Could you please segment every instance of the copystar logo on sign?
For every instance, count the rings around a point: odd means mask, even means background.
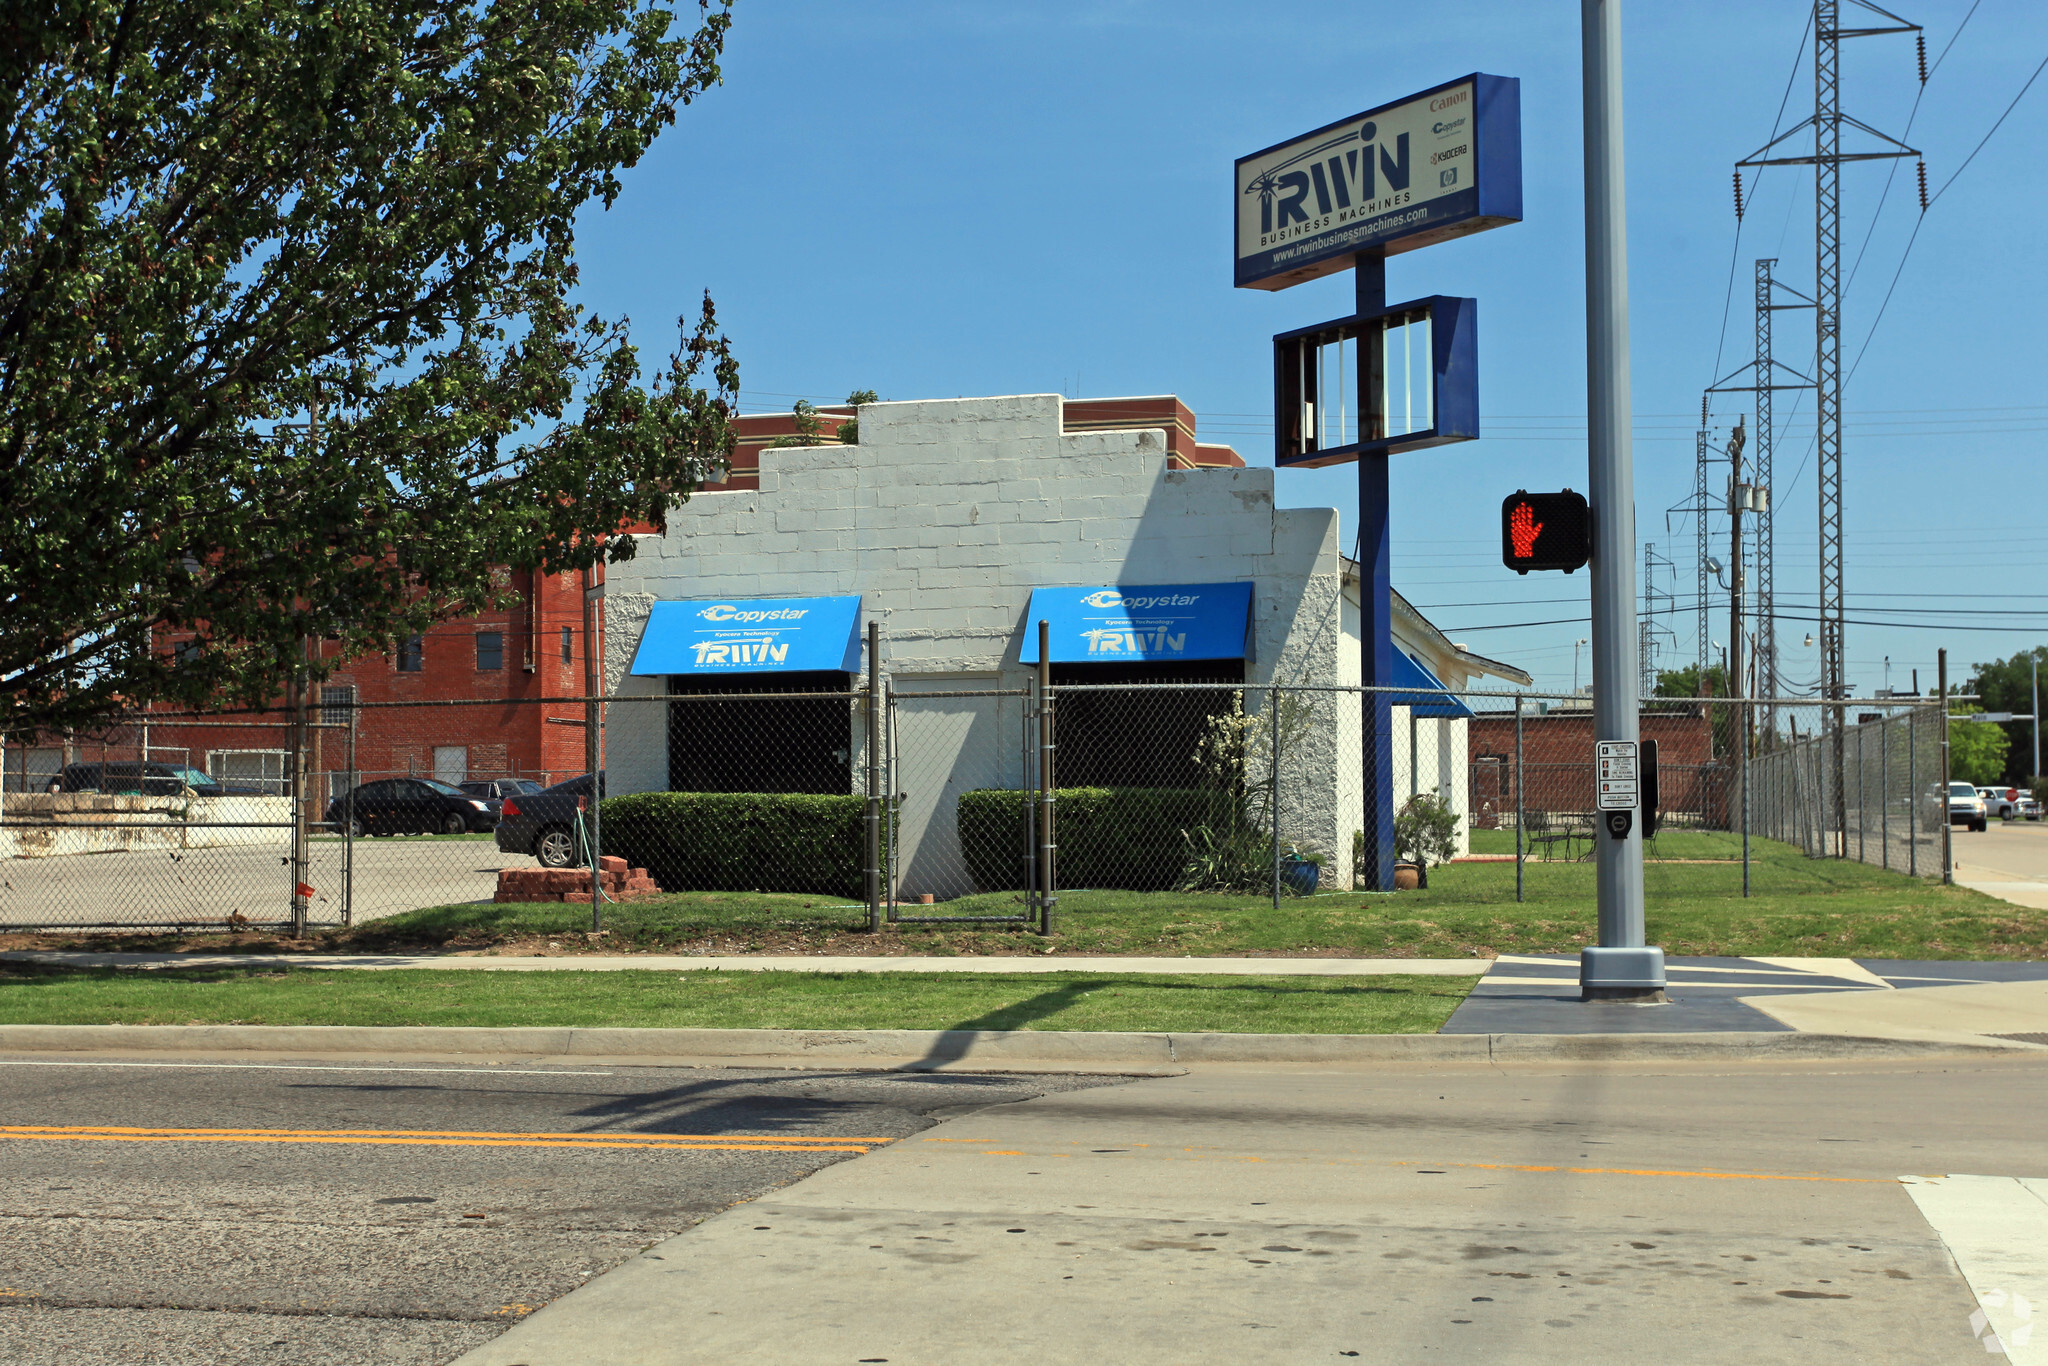
[[[770,621],[796,620],[805,616],[809,609],[803,608],[785,608],[773,610],[744,609],[728,604],[713,604],[700,609],[697,614],[701,619],[712,622],[731,622],[744,625]]]
[[[713,642],[694,642],[695,663],[699,668],[715,665],[732,666],[786,663],[790,647],[787,643],[777,643],[768,635]]]
[[[1102,590],[1085,596],[1082,600],[1085,604],[1099,608],[1111,608],[1120,607],[1130,610],[1142,610],[1167,606],[1193,606],[1198,600],[1198,595],[1186,594],[1165,594],[1143,597],[1127,597],[1114,590]]]

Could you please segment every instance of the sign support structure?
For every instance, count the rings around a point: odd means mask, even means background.
[[[1391,528],[1389,452],[1383,448],[1362,450],[1358,457],[1358,489],[1361,657],[1364,808],[1361,820],[1364,834],[1363,861],[1359,879],[1367,889],[1393,891],[1397,858],[1392,781],[1392,694],[1373,690],[1394,683],[1391,602]],[[1373,252],[1353,258],[1357,313],[1368,314],[1386,307],[1386,258]],[[1378,395],[1383,385],[1384,354],[1380,344],[1367,344],[1359,348],[1359,389],[1361,396]],[[1361,407],[1361,431],[1377,423],[1379,415]]]
[[[1349,267],[1354,273],[1354,315],[1275,336],[1275,468],[1358,462],[1363,794],[1359,883],[1366,890],[1393,891],[1396,855],[1391,712],[1396,684],[1391,608],[1389,460],[1392,455],[1475,439],[1479,434],[1476,371],[1476,300],[1431,296],[1388,309],[1385,257],[1519,221],[1522,216],[1519,80],[1475,72],[1318,128],[1236,160],[1234,285],[1276,292]],[[1345,389],[1355,364],[1355,388]]]
[[[1589,502],[1594,525],[1590,570],[1594,740],[1598,753],[1635,756],[1639,739],[1638,644],[1634,597],[1634,519],[1621,59],[1620,0],[1582,0],[1582,34],[1586,232]],[[1663,951],[1646,944],[1643,856],[1644,820],[1634,819],[1618,834],[1609,809],[1596,842],[1598,946],[1581,950],[1581,998],[1662,1001],[1666,983]]]

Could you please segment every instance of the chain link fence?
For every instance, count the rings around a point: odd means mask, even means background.
[[[341,928],[420,908],[497,901],[618,902],[670,892],[802,893],[881,923],[975,922],[1051,926],[1060,897],[1099,892],[1290,899],[1378,889],[1364,813],[1369,773],[1387,772],[1398,855],[1420,878],[1445,861],[1512,863],[1517,896],[1535,879],[1586,879],[1599,824],[1592,715],[1584,697],[1193,682],[971,688],[958,679],[894,678],[871,706],[864,678],[784,676],[772,692],[677,678],[668,693],[604,699],[364,705],[344,696],[289,712],[134,717],[95,733],[6,746],[0,793],[0,929]],[[1946,876],[1945,718],[1939,705],[1644,699],[1639,731],[1658,745],[1659,821],[1645,848],[1652,863],[1739,866],[1745,892],[1793,858],[1845,858],[1928,879]],[[596,717],[605,781],[582,770],[585,714]]]

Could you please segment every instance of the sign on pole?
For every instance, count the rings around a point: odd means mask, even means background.
[[[1519,102],[1519,79],[1477,73],[1350,117],[1236,160],[1235,286],[1279,290],[1348,268],[1359,253],[1393,255],[1522,219]]]
[[[1633,810],[1639,803],[1640,782],[1638,741],[1604,741],[1596,743],[1596,761],[1597,805],[1600,810]]]

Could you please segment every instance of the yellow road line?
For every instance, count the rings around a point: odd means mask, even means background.
[[[245,1128],[236,1123],[202,1128],[154,1128],[137,1124],[0,1124],[0,1135],[245,1135],[251,1137],[318,1137],[322,1139],[565,1139],[579,1143],[595,1143],[601,1139],[644,1139],[666,1143],[889,1143],[889,1139],[833,1135],[670,1135],[601,1129],[599,1133],[526,1133],[498,1128]]]
[[[53,1141],[185,1142],[352,1144],[380,1146],[460,1146],[693,1151],[824,1152],[865,1153],[870,1145],[890,1141],[878,1138],[814,1137],[787,1139],[772,1136],[649,1134],[561,1134],[460,1131],[188,1129],[154,1129],[124,1126],[52,1126],[0,1125],[0,1138]]]

